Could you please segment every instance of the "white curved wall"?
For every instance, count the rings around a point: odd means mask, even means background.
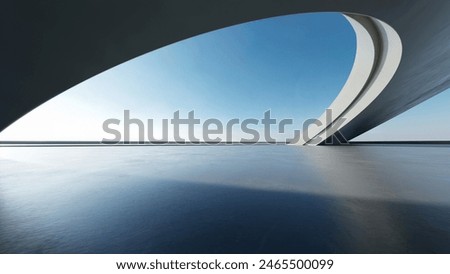
[[[301,140],[296,144],[307,145],[315,145],[320,144],[350,122],[372,103],[382,92],[394,75],[400,63],[402,52],[402,45],[400,37],[394,29],[387,24],[377,19],[356,15],[347,15],[345,16],[355,30],[357,45],[354,64],[348,79],[344,86],[336,98],[328,108],[332,113],[332,119],[327,121],[327,112],[323,113],[318,120],[320,126],[312,125],[308,130],[307,138]],[[339,126],[333,126],[334,123],[339,123]]]

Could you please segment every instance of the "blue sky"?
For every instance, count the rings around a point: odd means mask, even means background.
[[[270,109],[273,117],[278,119],[293,118],[296,124],[291,128],[301,129],[301,124],[305,119],[318,117],[337,95],[345,82],[352,66],[356,46],[354,33],[350,25],[342,15],[334,13],[321,13],[284,16],[252,22],[215,31],[176,43],[146,54],[102,73],[70,89],[34,110],[1,133],[0,140],[98,140],[111,137],[102,130],[102,122],[109,118],[123,119],[123,109],[129,109],[133,118],[155,119],[155,132],[160,132],[160,121],[164,118],[170,119],[178,109],[181,117],[187,117],[188,111],[195,110],[195,116],[203,121],[209,118],[216,118],[224,122],[230,119],[262,118],[264,112]],[[360,140],[450,139],[448,104],[450,100],[450,92],[445,92],[410,111],[359,137]],[[235,139],[239,139],[243,133],[236,132]],[[195,133],[201,137],[200,126]],[[276,135],[280,140],[286,135]],[[416,129],[426,127],[426,131]]]

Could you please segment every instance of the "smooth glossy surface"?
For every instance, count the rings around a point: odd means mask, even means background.
[[[450,253],[450,146],[385,146],[307,147],[259,145],[253,146],[172,146],[120,147],[42,147],[0,148],[0,253],[253,253],[410,253]]]

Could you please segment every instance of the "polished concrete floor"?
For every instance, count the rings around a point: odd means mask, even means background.
[[[305,147],[265,145],[246,146],[49,147],[0,147],[0,253],[450,253],[450,146],[377,146]]]

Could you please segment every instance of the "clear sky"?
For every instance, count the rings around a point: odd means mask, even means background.
[[[127,62],[98,75],[70,89],[34,110],[0,133],[0,140],[99,140],[112,137],[102,130],[103,121],[109,118],[123,119],[123,110],[130,110],[131,116],[142,120],[155,119],[155,132],[160,132],[161,118],[170,119],[178,109],[182,118],[187,117],[189,111],[194,110],[195,116],[203,121],[209,118],[217,118],[224,123],[233,118],[245,119],[250,118],[262,119],[265,111],[270,110],[275,119],[294,118],[295,125],[286,129],[301,129],[301,125],[305,119],[318,117],[337,95],[345,82],[353,64],[356,43],[353,29],[342,15],[335,13],[321,13],[284,16],[247,23],[211,32],[164,47]],[[358,140],[450,139],[449,114],[450,93],[446,92],[359,137]],[[273,134],[280,140],[292,134]],[[235,132],[235,140],[246,135],[240,132]],[[196,134],[201,138],[200,127],[196,127]],[[182,128],[182,134],[186,134],[186,130]]]

